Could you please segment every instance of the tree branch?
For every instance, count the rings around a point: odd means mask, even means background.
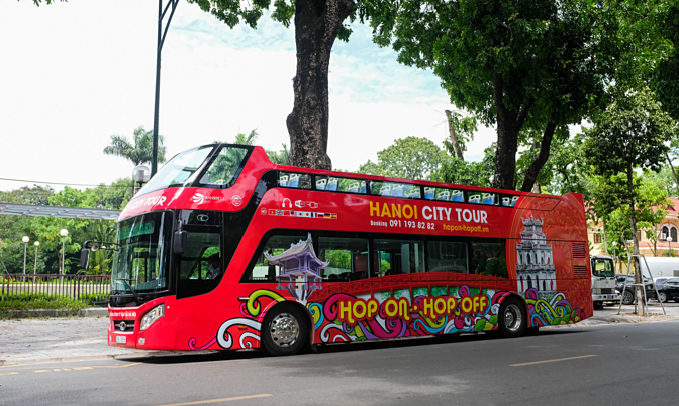
[[[539,155],[530,165],[526,172],[521,190],[525,192],[530,192],[533,186],[536,181],[540,171],[548,160],[553,136],[557,127],[557,123],[549,121],[544,132]]]

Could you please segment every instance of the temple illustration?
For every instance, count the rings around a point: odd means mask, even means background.
[[[314,291],[321,288],[321,270],[327,267],[329,262],[324,262],[319,259],[314,252],[311,235],[309,234],[308,239],[292,245],[289,249],[278,255],[272,256],[265,253],[265,256],[268,261],[269,265],[276,265],[280,266],[280,271],[276,278],[279,284],[277,290],[287,289],[294,298],[300,302],[305,303]],[[283,282],[287,280],[287,287],[283,287]]]
[[[556,272],[553,257],[553,250],[552,245],[547,243],[546,239],[546,235],[542,230],[544,223],[544,218],[540,220],[536,219],[532,216],[527,219],[521,218],[525,229],[521,233],[521,242],[516,244],[517,254],[517,264],[516,268],[517,278],[517,286],[518,292],[522,293],[531,288],[535,288],[542,293],[547,294],[555,294],[557,289],[556,284]]]

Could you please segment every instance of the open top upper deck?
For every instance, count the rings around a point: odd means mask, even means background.
[[[194,209],[228,211],[239,211],[247,205],[264,174],[269,171],[277,171],[274,187],[394,198],[461,203],[473,205],[496,206],[510,208],[529,208],[521,204],[522,197],[530,196],[530,210],[551,211],[562,201],[562,197],[496,189],[359,174],[276,165],[270,161],[262,147],[227,144],[210,144],[191,149],[175,156],[140,190],[135,198],[130,201],[121,214],[120,219],[149,211],[167,209]]]

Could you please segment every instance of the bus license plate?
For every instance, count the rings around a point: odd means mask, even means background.
[[[126,336],[116,336],[116,343],[126,344]]]

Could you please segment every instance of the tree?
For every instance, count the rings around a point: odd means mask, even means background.
[[[295,166],[325,169],[332,169],[331,161],[327,154],[328,122],[328,71],[330,55],[335,39],[348,40],[351,31],[343,22],[350,16],[354,19],[356,3],[352,0],[276,0],[270,17],[288,28],[294,15],[295,38],[297,53],[297,64],[296,75],[293,80],[294,102],[293,109],[286,121],[290,139],[290,163]],[[209,12],[232,28],[241,20],[253,28],[257,27],[258,20],[271,5],[271,0],[258,0],[253,2],[238,0],[189,0],[190,3],[195,3],[204,11]]]
[[[103,152],[107,155],[120,156],[130,161],[135,166],[145,163],[150,163],[152,159],[153,149],[153,131],[146,131],[141,125],[133,131],[132,143],[125,136],[111,135],[111,144],[104,148]],[[164,141],[164,137],[159,134],[158,161],[161,163],[165,162],[166,147],[163,145]]]
[[[383,47],[393,42],[400,63],[433,71],[442,81],[454,104],[473,113],[486,125],[497,125],[497,141],[493,187],[514,189],[515,162],[520,132],[525,126],[542,133],[539,153],[526,170],[521,190],[530,191],[548,157],[554,133],[558,127],[579,122],[606,101],[605,87],[613,78],[620,49],[628,43],[618,36],[618,11],[603,1],[584,0],[508,2],[499,0],[446,1],[442,0],[374,0],[365,12],[374,28],[375,41]]]
[[[455,151],[452,144],[444,142],[448,152],[452,157],[442,162],[440,170],[433,176],[431,180],[464,185],[468,185],[484,187],[491,187],[492,181],[495,150],[494,144],[485,149],[484,157],[481,162],[465,161],[453,155]]]
[[[438,146],[428,139],[410,136],[403,139],[396,139],[394,144],[377,153],[378,157],[378,162],[374,163],[370,161],[360,167],[358,172],[378,175],[411,179],[425,180],[429,179],[431,174],[439,169],[441,165],[447,158],[445,152]]]
[[[668,114],[662,111],[660,103],[654,99],[655,94],[647,88],[639,91],[620,92],[614,102],[600,115],[595,118],[593,127],[586,131],[587,138],[583,148],[587,161],[593,168],[595,174],[609,177],[624,173],[626,180],[625,197],[634,243],[634,254],[639,254],[639,242],[637,234],[637,213],[635,208],[639,199],[639,192],[634,183],[635,168],[659,171],[667,149],[665,142],[669,141],[676,130],[674,122]],[[640,268],[637,260],[635,260],[635,268],[637,283],[642,284]],[[639,304],[643,299],[643,294],[640,286],[637,286],[637,299]]]

